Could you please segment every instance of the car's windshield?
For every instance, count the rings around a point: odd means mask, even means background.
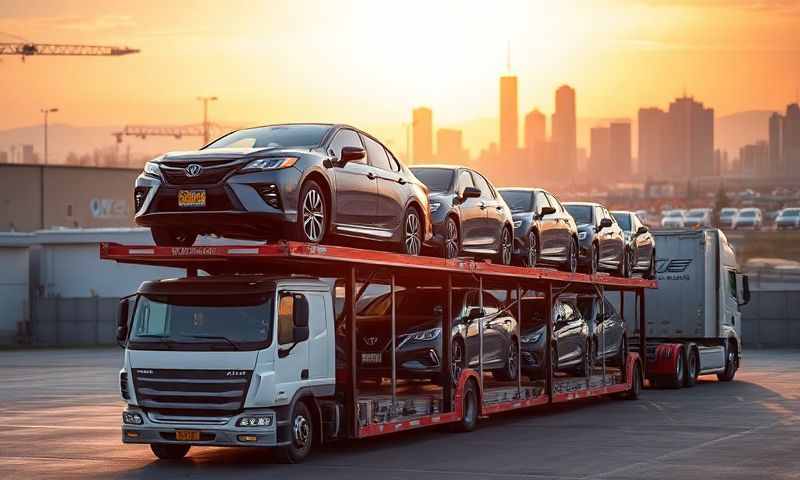
[[[800,216],[800,209],[787,209],[782,212],[780,216],[783,217],[796,217]]]
[[[452,186],[455,171],[451,169],[439,168],[410,168],[415,177],[425,184],[431,192],[442,193],[450,191]]]
[[[756,212],[751,210],[744,210],[739,213],[739,216],[744,217],[754,217],[756,216]]]
[[[320,145],[324,137],[331,127],[327,125],[280,125],[252,128],[235,131],[209,144],[205,149],[226,148],[286,148],[290,147],[301,148],[308,148]]]
[[[681,217],[683,216],[683,212],[679,211],[670,211],[665,214],[665,217]]]
[[[273,313],[273,294],[260,294],[236,295],[143,295],[137,301],[131,327],[130,344],[133,348],[206,350],[211,349],[253,349],[262,348],[270,344]]]
[[[612,212],[612,214],[621,228],[626,231],[631,230],[631,221],[630,214],[618,212]]]
[[[722,217],[729,217],[735,215],[736,211],[736,209],[729,209],[725,208],[721,210],[720,215]]]
[[[687,216],[693,218],[700,218],[704,217],[706,212],[703,210],[693,210],[689,212]]]
[[[500,190],[499,193],[508,205],[512,212],[527,212],[532,211],[533,207],[532,203],[533,197],[533,193],[528,191],[514,190]]]
[[[577,224],[592,224],[592,212],[593,208],[591,206],[583,205],[565,205],[566,210],[571,214]]]
[[[395,312],[397,317],[410,316],[421,316],[441,320],[444,311],[443,292],[437,288],[429,290],[404,290],[395,293]],[[391,316],[391,294],[383,294],[375,298],[357,312],[359,316]],[[453,305],[462,305],[465,290],[453,290]]]

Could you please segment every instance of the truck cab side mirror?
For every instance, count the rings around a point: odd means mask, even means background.
[[[298,343],[307,340],[310,334],[309,329],[309,306],[307,298],[302,295],[295,295],[294,301],[293,320],[293,342]]]
[[[128,335],[128,321],[131,301],[130,297],[121,299],[119,303],[117,322],[116,339],[118,346],[124,347],[126,343]]]
[[[743,306],[749,304],[751,299],[751,295],[749,285],[749,275],[741,275],[742,293],[742,297],[739,303],[739,306]]]

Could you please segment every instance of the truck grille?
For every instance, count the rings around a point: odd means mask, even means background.
[[[134,388],[140,406],[159,413],[172,415],[217,416],[236,413],[242,409],[252,375],[252,370],[190,370],[154,369],[133,369]]]

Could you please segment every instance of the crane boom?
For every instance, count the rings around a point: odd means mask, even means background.
[[[183,137],[204,136],[204,132],[203,125],[166,126],[126,126],[120,131],[112,134],[117,137],[117,141],[121,142],[123,136],[134,136],[144,139],[149,136],[170,136],[179,139]]]
[[[139,53],[140,49],[134,49],[127,47],[87,45],[51,44],[29,43],[0,43],[0,55],[18,55],[23,57],[37,55],[62,56],[118,56]]]

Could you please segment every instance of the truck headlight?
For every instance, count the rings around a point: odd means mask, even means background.
[[[578,232],[578,239],[581,240],[585,240],[587,236],[587,232],[583,231],[584,232]]]
[[[262,171],[267,170],[274,170],[286,168],[294,166],[298,159],[295,157],[271,157],[269,158],[263,158],[252,161],[245,166],[242,170],[245,171],[254,171],[258,170]]]
[[[435,213],[441,206],[441,203],[439,202],[430,202],[429,206],[430,210],[431,213]]]
[[[438,327],[430,329],[421,331],[410,335],[412,341],[429,341],[438,338],[441,333],[441,328]]]
[[[144,166],[144,173],[148,175],[158,177],[160,178],[161,174],[160,169],[157,163],[151,162],[146,162]]]
[[[267,427],[272,426],[273,418],[271,415],[267,415],[263,416],[247,416],[240,418],[237,422],[237,426],[242,427]]]
[[[143,419],[141,415],[137,413],[123,412],[122,416],[124,424],[139,425],[143,424]]]

